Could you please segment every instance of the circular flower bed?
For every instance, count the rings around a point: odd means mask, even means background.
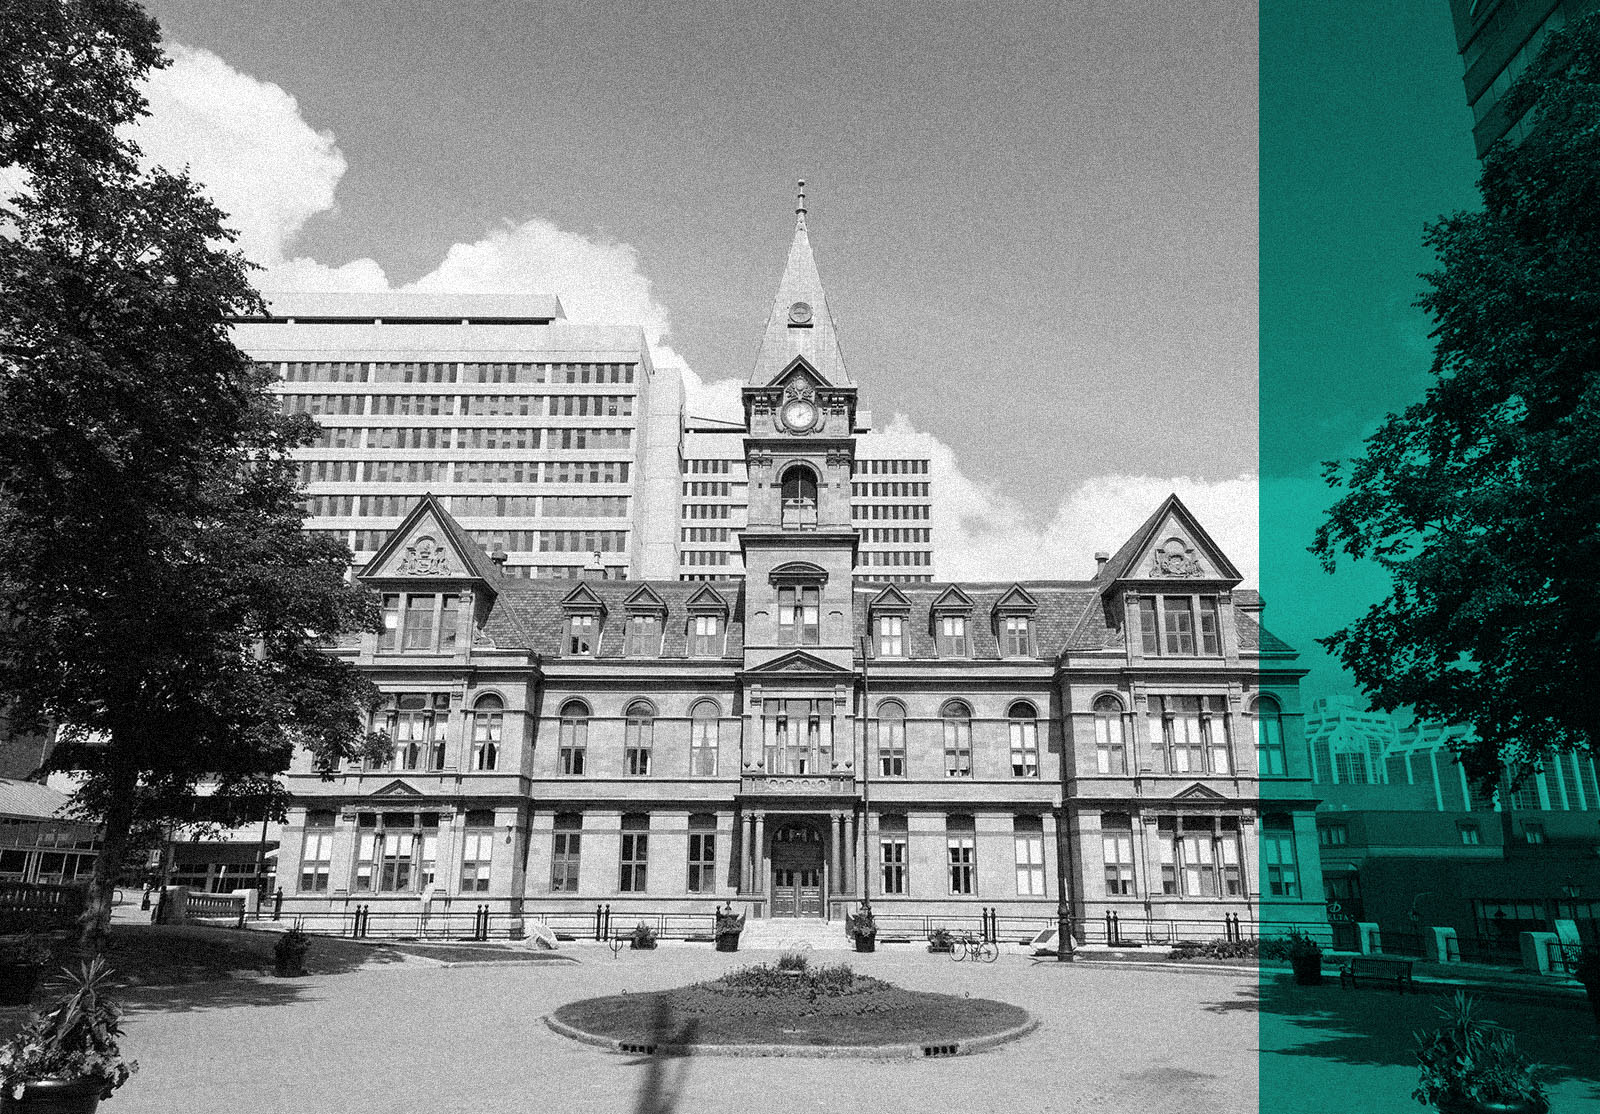
[[[554,1013],[554,1021],[588,1038],[617,1042],[628,1050],[666,1048],[716,1051],[719,1046],[782,1046],[822,1050],[914,1045],[954,1046],[960,1042],[1004,1034],[1021,1036],[1032,1022],[1028,1012],[1003,1002],[911,991],[853,972],[847,964],[810,968],[801,957],[784,957],[779,966],[761,965],[741,968],[714,980],[664,991],[589,999],[564,1005]]]

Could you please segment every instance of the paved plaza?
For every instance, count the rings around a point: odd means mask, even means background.
[[[1037,1033],[987,1053],[943,1060],[652,1058],[611,1054],[558,1037],[540,1019],[565,1002],[589,996],[669,987],[714,976],[735,965],[776,959],[776,953],[717,954],[705,946],[666,946],[652,953],[611,953],[594,945],[570,949],[582,963],[444,967],[420,960],[298,980],[251,979],[131,991],[126,1046],[141,1062],[140,1074],[106,1106],[114,1114],[222,1109],[241,1114],[312,1110],[330,1114],[555,1111],[644,1114],[833,1110],[1003,1112],[1103,1111],[1154,1114],[1257,1110],[1258,1062],[1268,1084],[1267,1110],[1277,1114],[1418,1112],[1411,1098],[1410,1031],[1430,1023],[1441,997],[1325,987],[1309,991],[1272,979],[1259,991],[1255,971],[1192,971],[1089,963],[1060,966],[1012,954],[981,967],[898,947],[872,956],[814,951],[813,962],[844,962],[908,988],[993,997],[1025,1006],[1043,1020]],[[1595,1067],[1600,1046],[1586,1008],[1495,1000],[1486,1012],[1518,1028],[1535,1056],[1550,1065],[1556,1114],[1600,1106]]]

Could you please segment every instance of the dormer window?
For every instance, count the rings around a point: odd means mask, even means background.
[[[1142,648],[1145,656],[1219,656],[1221,651],[1219,606],[1217,596],[1162,595],[1140,597],[1138,602]]]
[[[877,648],[878,656],[896,658],[905,656],[905,641],[904,636],[905,618],[897,615],[885,615],[877,617]]]
[[[818,519],[818,490],[816,476],[810,469],[802,465],[793,465],[783,475],[781,485],[781,525],[783,529],[815,529]]]
[[[660,655],[662,640],[662,621],[658,615],[648,615],[637,614],[628,616],[627,627],[627,655],[631,657],[653,657]]]
[[[1027,616],[1007,616],[1002,620],[1001,631],[1001,649],[1004,657],[1025,657],[1031,655],[1031,640],[1030,621]]]
[[[699,658],[722,657],[722,633],[720,616],[712,615],[694,616],[690,621],[690,656]]]
[[[573,656],[595,656],[599,639],[599,617],[592,614],[578,614],[569,617],[566,645],[566,654]]]
[[[383,628],[379,635],[378,648],[379,652],[453,652],[457,643],[460,596],[454,593],[390,593],[383,596]]]
[[[961,615],[946,615],[939,618],[938,650],[942,657],[965,657],[969,655],[966,617]]]

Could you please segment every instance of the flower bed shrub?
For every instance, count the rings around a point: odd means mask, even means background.
[[[724,997],[749,997],[756,998],[779,997],[803,999],[813,1001],[821,997],[835,998],[869,993],[888,988],[888,984],[872,978],[855,974],[847,963],[812,968],[804,955],[785,955],[775,965],[761,964],[744,967],[711,981],[692,985],[691,990]]]
[[[1169,959],[1180,960],[1208,959],[1221,960],[1256,959],[1263,956],[1257,940],[1213,940],[1209,941],[1179,941],[1173,945],[1169,954]]]

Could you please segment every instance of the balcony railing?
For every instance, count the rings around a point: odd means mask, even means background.
[[[741,791],[746,794],[763,795],[790,795],[813,796],[848,795],[856,793],[853,770],[844,770],[825,773],[770,773],[764,770],[745,769],[741,778]]]

